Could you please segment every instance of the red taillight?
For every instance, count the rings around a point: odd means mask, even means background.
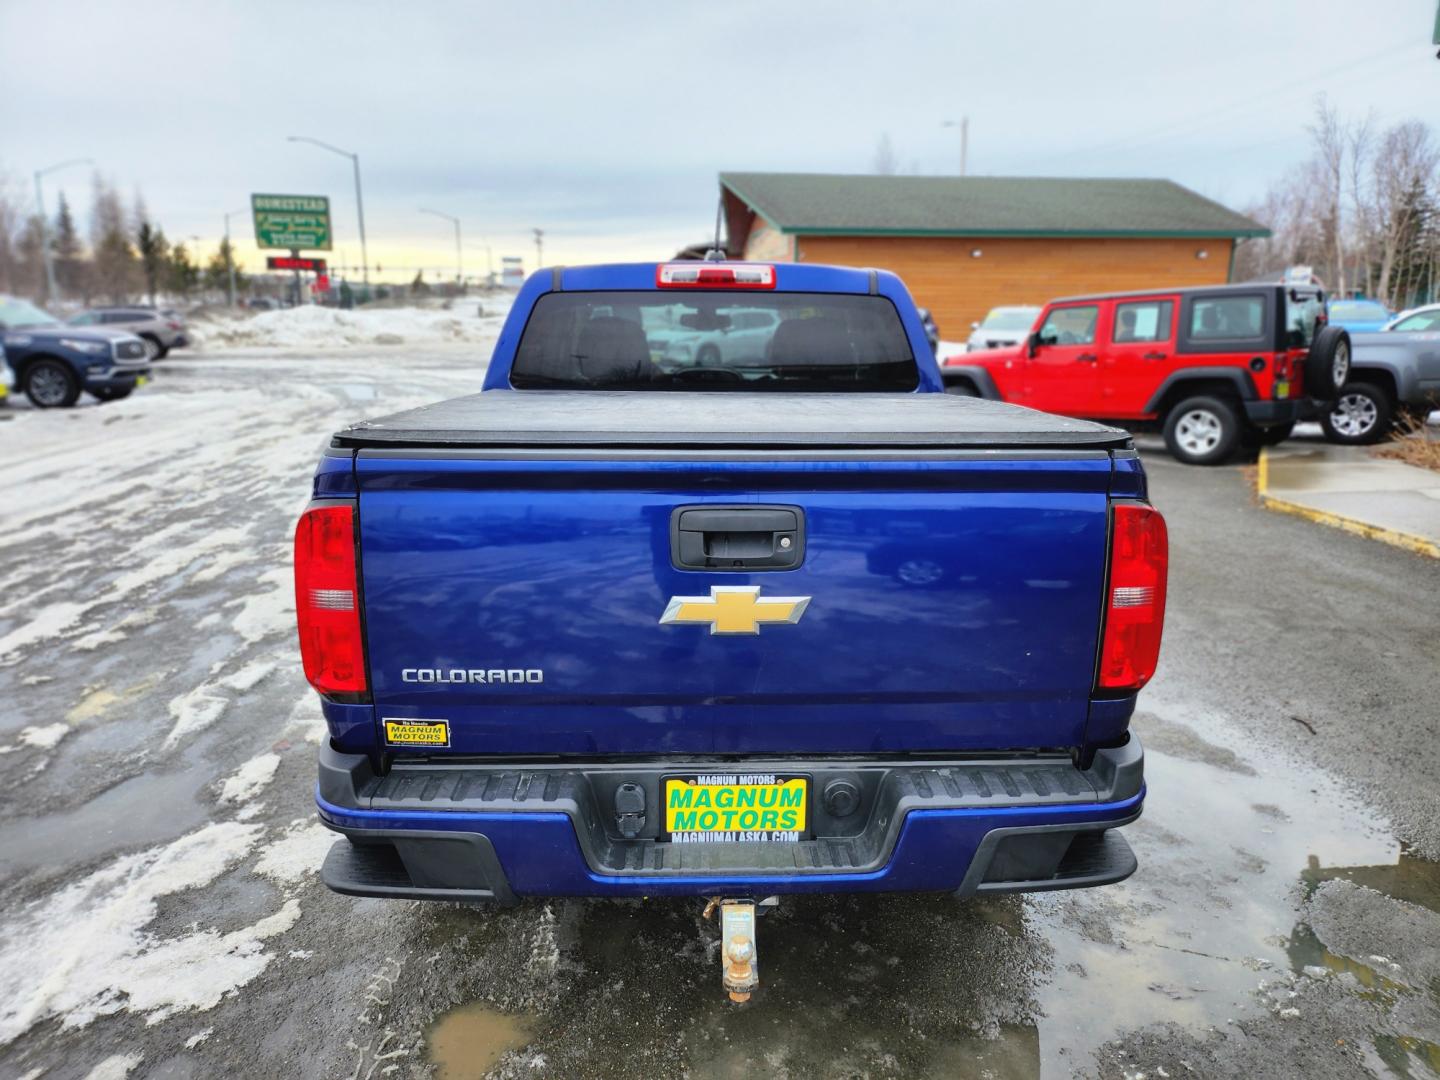
[[[346,504],[310,508],[300,518],[295,533],[295,567],[296,605],[302,660],[307,681],[321,694],[356,694],[368,691],[363,640],[361,631],[356,566],[353,508]]]
[[[183,329],[183,324],[175,320],[170,320],[167,324],[169,329],[176,331]]]
[[[771,289],[776,287],[775,267],[767,264],[710,264],[699,262],[658,265],[656,271],[656,286],[664,288],[746,288]]]
[[[1106,593],[1102,646],[1096,688],[1108,690],[1138,690],[1153,676],[1157,663],[1163,627],[1168,566],[1168,535],[1163,516],[1151,506],[1135,503],[1115,503],[1113,510],[1109,577]]]

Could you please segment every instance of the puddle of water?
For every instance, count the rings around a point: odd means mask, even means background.
[[[736,1008],[722,998],[713,929],[698,924],[699,900],[565,904],[567,983],[553,1011],[547,1006],[531,1045],[552,1061],[593,1062],[594,1046],[612,1047],[614,1075],[642,1075],[636,1065],[707,1079],[776,1074],[1026,1078],[1086,1070],[1100,1045],[1149,1025],[1173,1022],[1196,1034],[1275,1009],[1281,998],[1256,991],[1262,981],[1280,988],[1308,966],[1351,975],[1359,1025],[1377,1031],[1364,1051],[1380,1073],[1424,1076],[1436,1033],[1408,1026],[1397,1009],[1416,992],[1395,982],[1367,956],[1346,957],[1303,924],[1305,896],[1322,881],[1337,877],[1439,911],[1440,867],[1404,852],[1381,819],[1326,776],[1261,753],[1221,725],[1164,714],[1139,721],[1157,734],[1146,756],[1149,793],[1145,817],[1125,830],[1140,860],[1140,872],[1120,886],[1066,893],[955,901],[947,896],[789,896],[759,924],[761,989],[750,1004]],[[474,1060],[473,1076],[528,1038],[516,1020],[472,1005],[480,1051],[445,1052],[432,1036],[434,1061]],[[512,933],[499,921],[486,953],[503,956]]]
[[[1394,1073],[1403,1077],[1423,1077],[1431,1075],[1440,1076],[1440,1044],[1426,1040],[1407,1036],[1379,1036],[1374,1041],[1374,1047],[1379,1060]]]
[[[1031,900],[1040,930],[1056,949],[1056,976],[1039,994],[1047,1020],[1040,1025],[1043,1061],[1080,1060],[1117,1033],[1169,1021],[1200,1030],[1256,1010],[1256,985],[1314,965],[1356,976],[1361,997],[1386,1005],[1401,988],[1361,961],[1332,953],[1300,920],[1299,900],[1323,880],[1339,878],[1440,911],[1440,866],[1404,852],[1382,819],[1326,775],[1259,753],[1221,723],[1153,712],[1135,725],[1146,745],[1149,792],[1142,821],[1126,830],[1141,863],[1138,873],[1122,886]],[[1147,741],[1147,722],[1158,737]]]
[[[207,815],[207,809],[196,801],[196,794],[213,776],[213,768],[203,764],[175,773],[146,773],[127,779],[80,806],[32,818],[8,818],[0,828],[0,851],[4,852],[7,869],[16,875],[42,867],[51,872],[82,864],[101,855],[137,850],[155,843],[171,840],[197,826]]]
[[[505,1052],[523,1047],[530,1041],[530,1020],[524,1016],[503,1014],[481,1004],[470,1004],[459,1007],[444,1015],[434,1025],[428,1034],[429,1060],[436,1066],[437,1080],[481,1080]]]
[[[1391,897],[1440,913],[1440,863],[1416,857],[1402,846],[1398,860],[1393,863],[1369,866],[1323,867],[1316,861],[1310,863],[1301,876],[1307,888],[1307,896],[1323,881],[1340,879],[1379,892]]]

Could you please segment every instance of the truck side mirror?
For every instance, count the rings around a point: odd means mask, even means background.
[[[1026,354],[1027,358],[1034,358],[1038,351],[1041,341],[1040,336],[1038,332],[1031,332],[1026,339]]]

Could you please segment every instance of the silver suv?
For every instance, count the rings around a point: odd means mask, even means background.
[[[145,342],[148,360],[157,360],[166,356],[171,349],[189,345],[184,318],[173,310],[140,305],[127,306],[99,307],[89,309],[68,319],[68,324],[76,326],[103,326],[126,330],[141,338]]]

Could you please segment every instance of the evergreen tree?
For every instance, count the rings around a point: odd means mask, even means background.
[[[229,239],[223,239],[216,253],[210,259],[205,270],[204,283],[206,288],[228,293],[229,285],[230,260],[234,258],[233,248]],[[238,263],[235,270],[236,292],[243,291],[247,282],[245,275],[239,270]]]
[[[63,293],[88,295],[88,277],[83,249],[68,201],[62,191],[59,196],[59,203],[51,238],[51,249],[57,286]]]
[[[136,233],[136,246],[138,250],[148,298],[153,306],[156,302],[156,294],[161,286],[169,251],[169,244],[162,229],[154,226],[147,220],[141,220]]]
[[[154,305],[160,287],[169,245],[162,229],[152,223],[143,196],[137,192],[132,213],[132,226],[147,298],[150,304]]]
[[[423,270],[417,272],[416,276],[412,282],[410,288],[411,295],[421,296],[430,294],[430,286],[423,280]]]
[[[182,241],[171,248],[164,267],[163,278],[165,290],[183,298],[188,297],[199,284],[200,276],[199,268],[191,260],[189,251]]]
[[[1407,188],[1402,197],[1399,215],[1405,224],[1398,239],[1391,291],[1395,308],[1402,308],[1426,302],[1436,284],[1433,280],[1437,235],[1440,229],[1436,206],[1423,178],[1417,177]]]

